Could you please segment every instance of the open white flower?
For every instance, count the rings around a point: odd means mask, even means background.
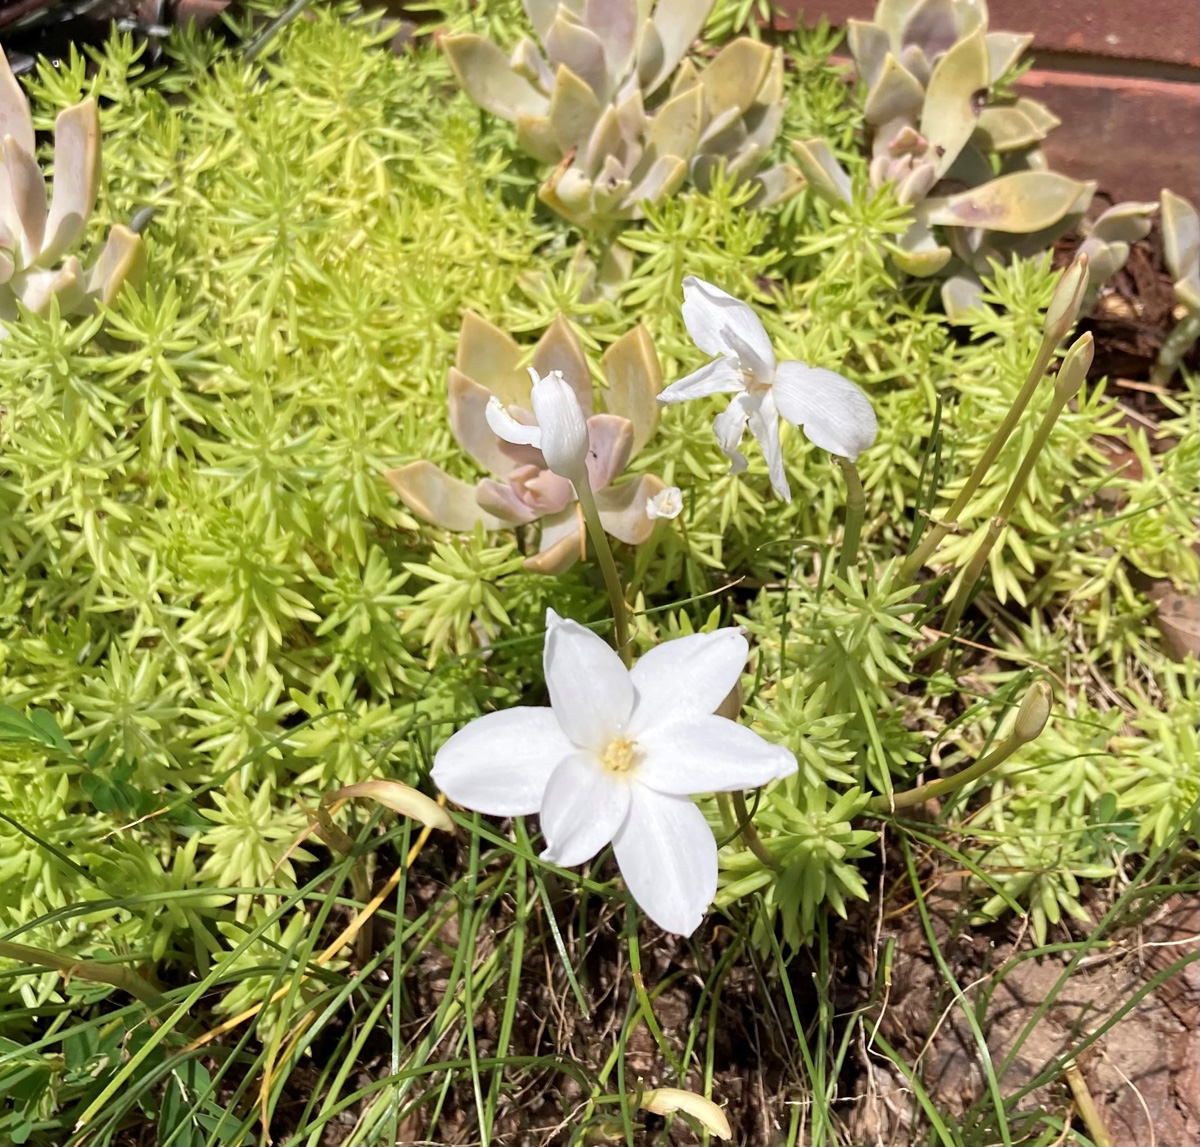
[[[646,516],[652,520],[661,519],[671,520],[679,516],[683,508],[682,492],[679,487],[671,486],[663,489],[653,496],[647,499],[646,508]]]
[[[539,813],[547,845],[542,858],[565,867],[584,863],[611,842],[626,885],[646,914],[665,930],[688,936],[698,926],[717,889],[717,851],[711,830],[689,794],[751,789],[796,771],[793,754],[714,712],[739,680],[749,649],[741,630],[732,628],[678,638],[655,647],[628,671],[612,648],[591,631],[548,610],[544,662],[551,708],[518,707],[484,715],[454,734],[436,754],[432,778],[451,799],[466,807],[500,817]]]
[[[710,363],[664,390],[658,397],[659,403],[675,403],[720,393],[734,394],[726,410],[715,419],[713,427],[721,449],[731,461],[731,473],[743,472],[748,462],[738,448],[747,426],[761,446],[774,490],[783,500],[791,502],[779,439],[778,416],[803,429],[813,444],[852,461],[876,440],[877,422],[870,401],[856,385],[835,372],[796,361],[776,362],[771,341],[752,307],[693,275],[683,279],[684,299],[682,314],[689,333],[698,348],[715,357]]]

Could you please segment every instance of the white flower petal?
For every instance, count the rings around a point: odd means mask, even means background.
[[[657,724],[672,724],[687,717],[712,715],[737,683],[748,657],[748,643],[740,628],[726,627],[711,633],[694,634],[663,642],[641,657],[629,672],[638,696],[629,728],[631,737],[638,737],[641,730]]]
[[[485,418],[488,425],[495,434],[504,441],[516,445],[530,446],[540,450],[542,442],[542,434],[539,426],[521,423],[511,415],[498,398],[492,395],[485,408]]]
[[[778,415],[772,395],[768,392],[758,405],[749,411],[748,422],[749,429],[760,445],[774,491],[786,503],[791,503],[790,489],[786,475],[780,440]]]
[[[720,448],[731,462],[730,473],[742,473],[747,467],[747,460],[738,448],[744,435],[750,410],[757,406],[760,400],[746,393],[742,393],[734,396],[725,410],[713,420],[713,430]]]
[[[450,799],[467,808],[497,816],[528,815],[539,811],[546,786],[556,766],[574,750],[550,708],[517,707],[478,717],[452,736],[435,755],[432,779]]]
[[[602,753],[612,739],[625,729],[633,707],[634,689],[630,676],[617,654],[601,637],[575,622],[563,619],[548,608],[544,658],[544,671],[553,709],[560,725],[572,742],[580,748]]]
[[[683,281],[684,300],[682,314],[690,336],[698,347],[713,356],[724,355],[739,356],[747,350],[754,361],[742,365],[764,370],[760,381],[769,382],[776,361],[770,340],[758,316],[750,306],[705,281],[693,276],[686,276]]]
[[[713,715],[686,717],[677,722],[656,724],[638,733],[637,744],[642,753],[637,776],[638,782],[660,793],[679,796],[701,793],[752,789],[795,772],[798,767],[794,755],[785,748],[768,743],[755,732],[733,721]]]
[[[541,855],[543,860],[565,867],[577,866],[590,859],[611,841],[625,820],[629,808],[631,783],[606,772],[592,754],[573,753],[561,762],[550,778],[543,797],[540,821],[547,846]]]
[[[778,365],[772,390],[779,413],[790,422],[800,427],[814,444],[832,453],[855,461],[860,453],[874,443],[877,432],[876,416],[869,399],[859,387],[835,372],[798,362],[785,362]]]
[[[717,888],[717,849],[712,833],[700,810],[687,798],[662,795],[636,782],[632,787],[629,814],[613,841],[615,856],[628,889],[647,916],[665,931],[688,936],[701,924]]]
[[[720,393],[730,393],[744,390],[745,386],[741,370],[736,360],[730,357],[721,357],[670,385],[657,396],[659,404],[672,404]]]
[[[586,481],[589,439],[587,422],[577,396],[560,371],[556,370],[541,378],[530,368],[533,381],[531,401],[541,436],[540,446],[548,467],[554,472],[575,482]]]

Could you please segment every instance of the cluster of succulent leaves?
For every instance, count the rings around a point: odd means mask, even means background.
[[[1148,234],[1157,204],[1130,202],[1114,205],[1092,222],[1085,221],[1097,186],[1050,170],[1039,145],[1060,122],[1042,103],[1014,92],[1014,82],[1027,66],[1019,60],[1033,36],[990,30],[986,0],[878,0],[873,21],[848,20],[847,39],[858,80],[865,86],[863,117],[870,136],[869,189],[893,186],[898,202],[911,208],[911,217],[889,253],[897,266],[915,277],[945,276],[940,288],[945,311],[953,318],[964,317],[978,305],[995,264],[1041,253],[1057,238],[1082,225],[1088,232],[1081,249],[1089,255],[1093,295],[1127,260],[1131,245]],[[853,200],[854,181],[823,138],[795,141],[794,146],[810,188],[835,203]]]
[[[753,634],[744,719],[798,754],[799,774],[756,797],[753,820],[773,867],[745,848],[715,800],[707,810],[723,846],[721,905],[761,912],[760,940],[777,919],[788,944],[804,943],[817,913],[866,896],[858,866],[876,837],[858,818],[867,797],[909,785],[936,748],[943,768],[978,755],[1034,670],[1059,683],[1052,728],[1005,767],[956,847],[979,881],[981,914],[1032,906],[1039,931],[1079,906],[1078,880],[1114,873],[1121,856],[1195,829],[1195,662],[1176,668],[1161,652],[1137,574],[1196,590],[1197,390],[1191,378],[1157,431],[1126,429],[1104,380],[1090,383],[1063,415],[989,564],[988,669],[959,683],[917,659],[925,608],[889,578],[913,531],[965,479],[1024,380],[1055,280],[1048,256],[1016,257],[987,277],[966,338],[951,329],[934,292],[897,269],[912,217],[891,183],[832,202],[806,191],[779,207],[749,211],[756,187],[717,167],[708,186],[663,197],[621,234],[632,261],[619,292],[598,295],[575,248],[588,239],[538,201],[544,170],[523,153],[516,129],[463,96],[432,36],[390,51],[391,30],[341,7],[313,6],[253,60],[204,32],[174,32],[154,69],[127,35],[25,81],[40,122],[91,94],[99,102],[106,166],[91,238],[150,206],[145,281],[90,317],[24,313],[0,351],[3,462],[0,471],[0,697],[13,713],[0,721],[0,932],[52,951],[103,951],[200,970],[245,954],[244,938],[322,845],[294,846],[322,792],[378,775],[422,783],[431,750],[477,712],[537,699],[544,610],[602,623],[606,601],[591,562],[552,578],[527,569],[521,531],[445,533],[408,513],[383,474],[422,458],[466,483],[482,477],[449,431],[445,382],[468,310],[530,346],[563,314],[592,360],[643,323],[668,383],[702,363],[680,320],[681,278],[694,273],[757,305],[781,357],[834,367],[870,392],[880,438],[858,461],[868,496],[863,561],[845,582],[829,572],[845,499],[837,469],[798,432],[783,428],[792,504],[774,501],[759,454],[736,476],[713,444],[708,402],[671,408],[629,468],[683,488],[684,512],[639,547],[617,547],[641,643],[738,620]],[[864,114],[826,58],[834,40],[821,28],[783,41],[783,140],[819,135],[852,171],[867,167],[855,138]],[[936,560],[949,591],[1005,493],[1049,396],[1042,391]],[[524,18],[513,0],[447,6],[453,27],[504,37]],[[35,1007],[60,996],[59,978],[6,964],[0,995]],[[1114,471],[1102,443],[1125,434],[1141,464]],[[297,916],[261,927],[268,948],[301,925]],[[233,1011],[270,984],[243,979]],[[739,6],[721,5],[726,35],[738,30]],[[966,709],[948,730],[944,712],[961,693]],[[97,1053],[67,1048],[69,1072]]]

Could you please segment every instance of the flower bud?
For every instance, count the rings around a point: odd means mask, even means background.
[[[1089,260],[1087,254],[1081,251],[1064,271],[1056,287],[1045,317],[1044,333],[1056,345],[1067,335],[1077,320],[1084,301],[1089,281]]]
[[[644,1110],[664,1116],[679,1112],[683,1112],[693,1117],[712,1134],[723,1139],[732,1139],[732,1130],[722,1109],[709,1099],[694,1092],[668,1087],[645,1091],[642,1095],[641,1106]]]
[[[558,369],[539,379],[531,368],[533,378],[532,397],[533,412],[541,433],[540,447],[549,469],[577,485],[587,482],[587,460],[589,445],[587,422],[575,393]]]
[[[1014,729],[1014,736],[1023,743],[1032,741],[1038,737],[1045,727],[1051,711],[1052,693],[1048,684],[1044,681],[1038,681],[1027,692],[1018,711]]]
[[[1068,350],[1059,369],[1055,382],[1055,393],[1057,401],[1064,403],[1078,392],[1092,364],[1094,353],[1094,340],[1091,332],[1087,332],[1075,341]]]

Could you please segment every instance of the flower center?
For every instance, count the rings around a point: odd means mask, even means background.
[[[636,742],[627,738],[621,737],[615,739],[610,742],[603,753],[602,760],[603,767],[608,771],[618,775],[624,775],[633,771],[640,760],[641,754]]]
[[[771,390],[771,381],[763,381],[751,368],[743,368],[742,377],[747,393],[757,397],[761,397]]]

